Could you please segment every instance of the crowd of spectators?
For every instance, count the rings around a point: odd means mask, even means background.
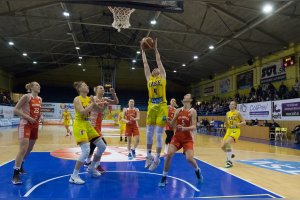
[[[289,90],[287,86],[282,82],[279,88],[277,90],[272,83],[267,84],[260,86],[260,85],[255,89],[253,86],[250,90],[249,95],[241,95],[237,92],[233,98],[227,98],[222,99],[219,97],[214,96],[210,101],[196,102],[195,108],[197,111],[198,115],[225,115],[229,108],[229,103],[234,100],[238,103],[249,103],[265,101],[270,101],[286,99],[299,98],[300,87],[300,83],[297,79],[295,85]]]
[[[0,92],[0,104],[5,105],[13,105],[13,102],[10,95],[8,91],[3,91],[5,92]]]

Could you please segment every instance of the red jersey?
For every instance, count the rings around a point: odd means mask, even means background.
[[[126,110],[125,108],[124,118],[129,121],[130,121],[130,123],[126,123],[126,126],[136,126],[137,128],[137,122],[130,119],[131,117],[136,118],[137,116],[137,112],[136,108],[131,109],[127,108]]]
[[[174,115],[176,111],[176,108],[171,106],[168,106],[168,119],[171,120],[174,118]],[[166,126],[166,130],[173,130],[173,127],[171,126],[167,123]]]
[[[102,112],[98,112],[93,109],[90,114],[91,123],[94,128],[95,128],[98,133],[101,132],[102,124],[103,117],[103,113]]]
[[[30,117],[35,119],[37,121],[33,124],[31,124],[26,119],[22,118],[20,123],[23,124],[29,124],[32,126],[34,127],[38,127],[39,125],[39,121],[41,117],[41,112],[42,100],[39,96],[35,97],[34,97],[30,94],[28,94],[28,100],[22,107],[22,111],[26,114],[30,116]]]
[[[182,108],[181,108],[179,112],[176,120],[176,124],[185,127],[190,127],[192,123],[192,116],[190,110],[186,110]],[[184,139],[192,138],[192,131],[182,131],[176,130],[175,135],[179,135]]]

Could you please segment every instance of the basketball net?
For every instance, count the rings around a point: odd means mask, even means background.
[[[122,28],[125,29],[130,27],[131,26],[129,21],[130,17],[130,16],[135,10],[136,9],[121,7],[108,7],[111,12],[113,13],[114,21],[112,24],[112,26],[120,32]]]

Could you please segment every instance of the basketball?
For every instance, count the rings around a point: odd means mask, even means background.
[[[144,37],[141,41],[141,48],[144,50],[149,49],[153,49],[154,47],[154,40],[150,37]]]

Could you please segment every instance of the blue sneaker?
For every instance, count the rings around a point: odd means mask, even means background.
[[[203,176],[201,172],[200,173],[200,169],[199,168],[196,172],[195,170],[196,177],[197,175],[198,183],[203,183]]]
[[[130,160],[134,159],[133,158],[131,153],[128,153],[128,159]]]
[[[132,154],[133,158],[136,158],[136,154],[135,150],[131,149]]]
[[[160,187],[165,187],[167,183],[166,178],[168,177],[165,176],[164,175],[158,185]]]

